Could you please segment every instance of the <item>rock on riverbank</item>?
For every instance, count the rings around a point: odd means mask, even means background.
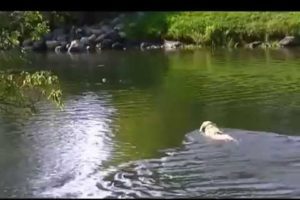
[[[85,26],[79,27],[73,26],[70,28],[58,28],[53,30],[45,35],[38,41],[33,41],[29,39],[24,40],[21,47],[25,50],[30,50],[38,52],[43,52],[50,51],[58,53],[62,53],[66,52],[73,53],[86,53],[112,49],[115,50],[137,49],[144,50],[157,49],[174,50],[185,46],[182,42],[165,40],[147,41],[141,41],[137,40],[135,41],[128,39],[124,29],[125,25],[124,19],[125,15],[123,14],[110,20],[105,20],[92,26]],[[300,46],[300,40],[292,36],[287,36],[277,43],[279,47],[285,47]],[[261,41],[255,41],[242,46],[247,48],[268,47],[272,45],[270,45]],[[236,48],[241,45],[235,45]]]
[[[30,50],[40,52],[53,51],[51,52],[61,53],[66,52],[73,53],[77,53],[92,52],[111,49],[118,50],[124,50],[132,48],[137,49],[145,50],[154,49],[160,49],[164,48],[167,50],[175,49],[181,46],[181,42],[175,41],[166,41],[168,40],[160,41],[133,41],[128,39],[126,34],[124,30],[124,26],[125,26],[123,21],[124,15],[121,15],[109,21],[99,23],[92,26],[87,26],[77,27],[73,26],[69,29],[65,28],[58,28],[45,35],[38,41],[33,41],[29,39],[24,40],[21,47],[25,50]]]

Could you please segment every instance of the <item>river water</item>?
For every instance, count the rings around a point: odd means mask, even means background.
[[[37,106],[39,112],[31,116],[0,114],[0,197],[60,197],[121,198],[158,197],[165,198],[210,197],[214,198],[269,197],[300,197],[300,126],[299,122],[300,110],[300,55],[298,50],[246,50],[205,49],[194,51],[176,51],[172,52],[154,51],[141,52],[137,51],[114,52],[108,51],[97,54],[69,55],[43,54],[26,54],[26,61],[20,61],[1,53],[0,65],[25,68],[30,71],[38,69],[51,70],[59,76],[64,94],[64,110],[60,111],[50,102],[40,102]],[[226,132],[238,140],[238,143],[213,141],[200,135],[198,130],[202,122],[208,120],[215,122]]]

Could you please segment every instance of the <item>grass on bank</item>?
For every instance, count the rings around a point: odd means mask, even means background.
[[[188,43],[192,43],[200,45],[218,45],[234,46],[238,44],[243,44],[255,41],[272,42],[280,40],[287,35],[300,36],[300,12],[147,12],[140,16],[133,16],[127,19],[126,31],[130,38],[139,39],[170,39],[183,41]]]

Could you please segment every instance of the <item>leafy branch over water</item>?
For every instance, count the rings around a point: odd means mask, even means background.
[[[15,11],[13,12],[0,12],[0,49],[5,49],[3,50],[9,49],[12,47],[16,47],[20,45],[24,39],[29,38],[33,40],[38,40],[45,34],[49,31],[49,23],[41,13],[37,11],[27,11],[23,12],[19,11]]]
[[[43,98],[50,100],[55,103],[58,107],[62,109],[63,105],[61,98],[62,98],[62,91],[61,91],[58,77],[54,75],[47,71],[40,71],[32,73],[27,72],[23,72],[9,73],[2,71],[0,74],[0,108],[5,111],[7,111],[10,109],[20,108],[24,110],[29,109],[31,113],[36,111],[35,104]]]

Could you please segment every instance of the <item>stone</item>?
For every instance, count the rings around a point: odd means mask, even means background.
[[[286,37],[279,41],[279,45],[283,47],[285,47],[298,46],[300,43],[299,39],[293,36],[286,36]]]
[[[180,48],[178,47],[182,46],[182,43],[178,41],[170,41],[164,40],[164,47],[166,50],[170,50]]]
[[[107,49],[111,49],[113,42],[111,39],[105,39],[99,44],[101,44],[100,48],[102,49],[100,50]]]
[[[60,45],[60,42],[56,40],[51,40],[53,41],[46,41],[46,45],[48,50],[53,50],[58,46]]]
[[[116,42],[112,44],[112,49],[121,50],[125,49],[124,48],[123,44],[120,43],[120,42]]]
[[[253,42],[252,42],[246,45],[250,48],[255,48],[262,44],[262,42],[260,41],[255,41]]]

